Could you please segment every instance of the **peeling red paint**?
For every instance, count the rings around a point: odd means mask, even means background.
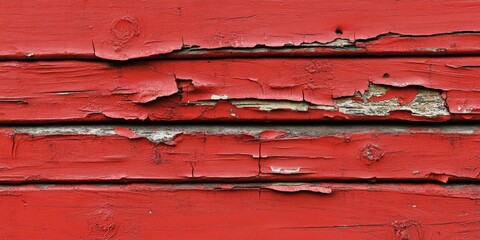
[[[116,128],[114,133],[105,135],[65,133],[61,134],[47,133],[40,134],[14,133],[10,129],[1,130],[0,182],[56,181],[107,181],[132,180],[193,181],[215,179],[242,181],[270,180],[293,181],[368,179],[389,180],[431,180],[445,182],[449,179],[478,180],[480,176],[478,157],[476,151],[480,146],[477,140],[479,133],[454,133],[434,132],[424,129],[414,133],[389,131],[377,133],[373,130],[353,132],[347,134],[307,135],[275,131],[265,131],[255,136],[238,128],[238,133],[223,134],[204,132],[176,134],[173,140],[152,141],[128,128]],[[152,129],[148,131],[150,136],[161,133]]]
[[[480,4],[475,0],[451,1],[410,0],[328,1],[299,0],[267,1],[256,0],[204,1],[180,0],[176,1],[148,0],[132,3],[126,0],[85,1],[81,0],[0,1],[0,124],[0,187],[0,239],[372,239],[480,239],[479,195],[480,165],[478,151],[480,146],[478,125],[459,122],[480,120]],[[413,121],[435,122],[452,121],[451,125],[413,125]],[[317,121],[344,121],[336,125],[312,125]],[[350,121],[373,121],[368,124],[346,124]],[[405,120],[402,124],[384,124],[388,121]],[[279,126],[273,121],[289,122]],[[319,183],[315,181],[333,181],[338,183]],[[79,122],[95,125],[72,125]]]
[[[141,138],[135,132],[128,128],[122,127],[116,127],[115,126],[114,131],[120,136],[126,137],[130,139],[134,139]]]
[[[284,136],[289,133],[287,132],[283,132],[271,130],[267,130],[260,133],[260,139],[265,140],[272,140],[283,137]]]
[[[114,65],[100,62],[60,61],[36,62],[2,62],[0,76],[5,81],[0,90],[1,122],[88,121],[106,121],[110,119],[167,121],[184,120],[227,120],[231,121],[266,120],[341,120],[382,120],[443,121],[453,119],[479,119],[475,98],[480,90],[480,83],[474,79],[480,78],[479,57],[457,57],[453,58],[398,58],[364,59],[353,58],[341,59],[294,59],[290,58],[268,59],[240,59],[149,61]],[[372,86],[384,86],[386,93],[368,93]],[[376,108],[384,108],[379,113]],[[367,93],[372,96],[361,96]]]
[[[117,1],[89,2],[73,0],[39,1],[34,3],[2,1],[0,12],[1,19],[0,54],[1,58],[88,57],[97,57],[116,60],[122,60],[168,53],[186,48],[215,49],[228,47],[239,48],[252,48],[259,45],[274,47],[281,47],[287,45],[301,46],[307,44],[329,47],[328,53],[342,52],[343,43],[359,42],[360,52],[365,52],[361,47],[366,46],[374,52],[419,52],[430,53],[450,51],[457,52],[479,52],[478,35],[480,18],[477,14],[480,8],[476,1],[443,1],[433,2],[425,0],[417,1],[363,1],[347,0],[339,2],[331,2],[307,0],[299,1],[286,0],[283,4],[267,1],[250,1],[236,0],[221,4],[214,0],[197,2],[187,1],[145,1],[133,5],[127,0]],[[414,36],[427,39],[417,41]],[[396,39],[396,35],[406,37]],[[335,40],[344,41],[338,44]]]
[[[432,173],[428,175],[428,178],[436,180],[440,182],[447,183],[450,178],[451,177],[446,174],[442,174]]]
[[[472,239],[480,233],[478,227],[478,205],[480,198],[476,185],[462,185],[447,187],[425,184],[395,185],[335,184],[327,183],[316,187],[332,189],[332,193],[324,194],[305,192],[280,192],[267,189],[278,187],[266,184],[235,185],[229,190],[221,190],[215,185],[128,185],[88,186],[84,185],[0,187],[0,216],[0,230],[2,237],[10,239],[55,238],[96,239],[120,238],[139,239],[156,239],[160,236],[166,239],[290,239],[294,236],[302,239],[335,238],[348,239]],[[29,227],[19,228],[21,224]]]

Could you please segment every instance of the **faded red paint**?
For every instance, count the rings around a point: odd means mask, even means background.
[[[63,186],[32,186],[0,187],[0,216],[0,231],[3,237],[9,239],[72,239],[163,239],[326,239],[473,239],[480,234],[478,213],[480,197],[476,185],[460,185],[451,187],[423,184],[366,185],[362,184],[320,184],[317,188],[329,189],[332,193],[300,192],[290,192],[290,189],[304,189],[302,185],[284,185],[287,192],[272,191],[267,188],[278,188],[283,185],[187,185],[139,185],[87,186],[83,185]]]
[[[15,133],[10,129],[3,129],[0,140],[2,148],[0,163],[0,182],[61,181],[116,181],[120,180],[177,181],[193,181],[219,179],[231,181],[256,181],[261,180],[294,181],[368,179],[393,180],[435,180],[443,182],[460,179],[479,180],[480,175],[477,151],[480,147],[478,141],[479,133],[456,133],[434,132],[424,129],[417,129],[414,133],[396,130],[376,132],[373,130],[312,136],[284,132],[264,131],[257,137],[249,133],[225,134],[203,132],[178,134],[170,141],[153,142],[139,135],[127,128],[114,128],[118,135],[50,134],[32,135],[25,133]],[[156,133],[153,127],[150,132]]]
[[[336,39],[359,42],[359,47],[366,46],[374,52],[422,52],[431,53],[448,51],[459,52],[479,52],[478,35],[480,18],[479,14],[480,6],[476,0],[462,1],[387,1],[381,0],[359,1],[353,0],[337,1],[289,0],[279,4],[274,1],[254,1],[234,0],[226,2],[220,2],[216,0],[202,1],[159,1],[151,0],[133,4],[127,0],[113,0],[98,2],[71,0],[41,1],[31,2],[2,0],[0,11],[1,20],[0,51],[1,58],[86,57],[96,56],[101,58],[121,60],[167,53],[187,47],[198,47],[202,49],[213,49],[229,47],[240,48],[250,48],[260,45],[275,47],[313,43],[330,43]],[[389,33],[403,34],[404,38],[386,36],[384,40],[383,35]],[[427,38],[425,43],[415,41],[416,36]],[[329,52],[336,52],[333,47]]]
[[[115,64],[96,62],[64,61],[32,62],[3,62],[0,76],[5,82],[0,88],[1,122],[13,122],[91,120],[107,120],[111,118],[131,120],[232,120],[319,120],[332,119],[371,120],[400,119],[422,121],[443,121],[451,119],[480,119],[477,115],[479,108],[471,96],[478,95],[480,84],[476,79],[480,77],[480,58],[474,57],[457,57],[453,58],[378,58],[364,59],[355,58],[313,59],[309,58],[189,60],[149,61],[139,63]],[[405,110],[401,115],[394,109],[383,115],[369,115],[344,113],[336,101],[351,98],[356,102],[364,104],[395,99],[401,105],[409,104],[418,95],[420,90],[441,94],[446,101],[439,95],[435,108],[447,108],[437,116],[423,116],[417,113],[410,114]],[[308,111],[293,110],[281,106],[271,111],[260,110],[261,105],[240,106],[235,100],[286,101],[290,104],[307,104]],[[390,87],[386,94],[362,100],[356,94],[365,94],[371,84]]]

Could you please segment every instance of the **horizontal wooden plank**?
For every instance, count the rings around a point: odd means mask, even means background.
[[[287,185],[278,184],[272,185],[157,185],[99,186],[54,186],[44,185],[34,186],[0,187],[0,232],[5,239],[159,239],[254,239],[316,239],[320,238],[337,239],[425,239],[471,240],[480,238],[479,219],[480,196],[476,185],[463,185],[444,187],[433,185],[387,185],[333,184]]]
[[[173,121],[182,120],[262,121],[287,120],[397,120],[425,121],[480,120],[480,57],[445,57],[441,58],[298,58],[242,59],[144,61],[124,63],[69,61],[0,62],[0,122],[7,123],[32,122],[43,122],[131,120]]]
[[[358,1],[354,0],[335,1],[293,0],[284,1],[234,0],[223,2],[217,0],[195,1],[150,0],[133,3],[127,0],[90,1],[70,0],[44,0],[32,2],[1,0],[0,5],[0,58],[6,59],[19,58],[36,58],[95,57],[120,60],[163,54],[183,49],[253,48],[257,46],[277,47],[290,46],[311,46],[318,48],[297,51],[330,55],[347,53],[352,54],[370,52],[376,54],[401,53],[413,54],[480,53],[479,38],[480,4],[475,0],[447,1],[411,0],[407,1],[381,0]],[[249,51],[255,56],[257,51]]]
[[[480,180],[479,143],[480,134],[478,126],[427,128],[407,128],[399,126],[382,127],[362,126],[348,127],[334,126],[260,127],[198,126],[177,127],[127,127],[87,126],[4,128],[0,130],[0,181],[5,183],[67,181],[171,181],[179,182],[213,180],[240,181],[293,181],[370,179],[375,180],[414,180],[446,182],[450,180]]]

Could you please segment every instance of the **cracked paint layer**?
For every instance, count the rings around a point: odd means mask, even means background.
[[[480,235],[478,183],[480,179],[479,127],[474,121],[452,125],[387,123],[382,120],[429,121],[480,120],[480,21],[478,1],[343,0],[339,2],[306,0],[262,1],[258,0],[204,1],[145,0],[134,4],[126,0],[105,1],[59,0],[29,2],[0,0],[0,124],[0,237],[7,239],[159,239],[271,239],[470,239]],[[378,121],[366,123],[317,124],[325,120]],[[251,122],[286,121],[267,125]],[[234,125],[234,120],[249,124]],[[78,125],[82,120],[90,125]]]
[[[274,120],[387,120],[442,121],[460,119],[479,119],[480,105],[476,100],[480,95],[480,84],[476,79],[480,77],[480,57],[451,57],[435,58],[414,57],[410,58],[289,58],[255,59],[173,60],[138,61],[125,63],[70,61],[41,61],[29,62],[7,61],[1,62],[0,76],[2,83],[0,87],[0,123],[22,122],[108,121],[113,119],[128,120],[174,121],[181,120],[225,121]]]
[[[479,234],[478,223],[478,203],[480,199],[476,185],[463,185],[441,186],[430,184],[351,184],[333,183],[311,184],[206,184],[176,185],[152,184],[114,185],[52,185],[0,186],[1,201],[0,206],[0,231],[9,239],[56,238],[94,239],[101,238],[157,239],[161,236],[171,239],[231,239],[278,239],[289,239],[293,236],[304,239],[334,238],[351,239],[423,239],[468,239]],[[291,191],[297,189],[327,189],[332,192],[328,194],[304,191]],[[26,224],[29,228],[18,228],[18,224]],[[46,215],[49,220],[44,221]]]
[[[41,128],[29,127],[3,128],[0,132],[0,182],[77,181],[189,181],[208,180],[249,181],[268,180],[297,181],[366,179],[387,180],[417,180],[447,182],[453,180],[480,180],[480,171],[478,163],[478,127],[407,128],[398,126],[386,127],[359,126],[355,127],[280,126],[276,128],[259,127],[195,126],[178,127],[80,126],[48,127]]]
[[[219,5],[213,0],[199,2],[185,1],[166,1],[148,0],[132,5],[128,0],[93,2],[72,0],[39,1],[34,3],[2,1],[1,15],[0,53],[1,59],[84,58],[100,58],[114,60],[123,60],[179,52],[179,55],[199,56],[209,49],[220,49],[220,52],[205,53],[210,56],[241,54],[262,54],[296,54],[304,55],[319,54],[335,55],[344,54],[418,54],[479,53],[479,6],[475,0],[457,1],[389,1],[377,0],[363,1],[347,0],[339,2],[331,2],[307,0],[285,1],[281,4],[269,1],[251,1],[235,0]],[[293,46],[301,48],[293,51],[273,48],[288,48]]]

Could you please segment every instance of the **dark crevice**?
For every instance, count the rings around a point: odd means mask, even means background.
[[[169,185],[173,184],[184,185],[193,185],[216,184],[221,185],[226,183],[233,184],[237,184],[240,186],[257,186],[273,184],[278,185],[312,184],[333,184],[337,183],[348,184],[366,184],[374,186],[377,185],[396,185],[396,184],[417,186],[418,185],[437,185],[443,187],[455,189],[456,187],[465,186],[471,186],[475,187],[479,186],[479,180],[454,180],[444,183],[432,180],[426,180],[390,179],[371,181],[367,179],[333,179],[302,181],[297,180],[279,179],[272,180],[266,179],[258,179],[255,175],[254,177],[242,179],[223,179],[219,178],[206,180],[199,177],[191,178],[189,177],[184,180],[167,180],[145,179],[123,179],[81,180],[39,180],[19,181],[15,182],[9,181],[0,181],[0,187],[17,187],[33,185],[46,185],[47,187],[51,185],[73,185],[80,184],[106,186],[140,184],[164,184]]]

